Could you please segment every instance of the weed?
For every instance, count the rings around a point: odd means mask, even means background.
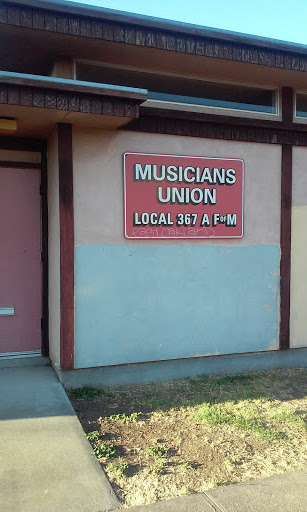
[[[71,397],[77,399],[92,400],[95,398],[102,396],[112,397],[114,396],[110,393],[106,393],[103,389],[98,389],[90,387],[83,387],[79,388],[75,388],[70,390],[70,393]]]
[[[230,468],[240,464],[241,462],[241,458],[239,457],[231,456],[225,459],[225,465]]]
[[[98,431],[96,430],[83,435],[90,441],[93,447],[93,452],[96,456],[98,458],[103,458],[107,459],[115,456],[116,455],[116,451],[114,445],[99,441],[101,440],[101,438],[102,434]]]
[[[108,466],[108,470],[109,470],[113,473],[119,478],[123,478],[124,476],[125,471],[128,467],[128,464],[125,462],[119,459],[117,462],[111,463]]]
[[[93,431],[86,434],[84,434],[87,439],[92,443],[98,442],[99,441],[101,437],[101,433],[100,432],[96,430],[97,431]]]
[[[162,445],[158,446],[151,446],[147,448],[146,453],[151,456],[155,457],[156,459],[160,459],[166,455],[167,451],[167,449]]]
[[[160,445],[158,446],[151,446],[146,449],[145,453],[150,456],[154,457],[154,463],[148,466],[146,471],[150,474],[158,475],[162,473],[164,468],[164,461],[163,457],[167,454],[167,450],[164,445]]]
[[[157,457],[159,458],[155,458],[155,462],[147,467],[147,472],[150,474],[158,475],[162,473],[164,468],[164,460],[160,457],[161,458]]]
[[[103,458],[107,459],[115,456],[116,452],[115,448],[113,444],[108,444],[104,442],[99,443],[101,444],[96,444],[94,447],[94,454],[95,454],[97,458]]]
[[[233,467],[235,465],[234,463],[230,458],[226,458],[225,461],[225,466],[229,467]]]
[[[194,469],[192,464],[189,462],[185,462],[182,464],[182,468],[187,469],[185,470],[190,470]]]
[[[119,414],[111,414],[110,417],[112,419],[119,421],[119,422],[124,424],[128,423],[135,422],[142,416],[142,413],[140,412],[134,412],[136,413],[132,413],[129,415],[123,414],[117,413]]]
[[[225,484],[225,481],[217,479],[213,479],[212,482],[213,486],[215,487],[219,487]]]

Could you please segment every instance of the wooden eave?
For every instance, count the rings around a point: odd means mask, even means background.
[[[195,55],[238,62],[261,65],[270,67],[295,71],[307,71],[307,48],[303,46],[256,37],[199,27],[176,22],[160,21],[150,17],[121,13],[116,15],[116,11],[96,8],[68,2],[46,2],[46,7],[39,1],[27,1],[20,3],[9,0],[0,2],[0,24],[80,37],[151,48],[186,54]]]

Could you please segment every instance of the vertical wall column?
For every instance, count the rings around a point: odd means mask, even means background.
[[[58,156],[59,178],[59,199],[60,221],[60,313],[61,320],[60,323],[60,362],[62,370],[69,370],[74,368],[74,218],[73,195],[73,166],[72,143],[72,127],[70,124],[58,123]]]
[[[281,186],[281,219],[280,242],[281,251],[280,274],[280,350],[288,350],[290,346],[290,284],[291,262],[291,223],[292,201],[292,145],[282,144],[282,151]],[[282,88],[282,104],[283,122],[289,123],[293,123],[293,89],[289,88]]]

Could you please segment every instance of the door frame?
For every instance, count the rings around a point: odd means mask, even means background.
[[[41,354],[45,357],[49,357],[49,323],[48,276],[48,199],[47,160],[47,144],[44,139],[22,138],[18,137],[0,136],[0,150],[5,150],[37,152],[41,154],[41,163],[36,163],[0,160],[0,167],[25,169],[36,168],[40,170],[40,183],[41,205],[41,250],[42,272],[42,306],[41,329]]]

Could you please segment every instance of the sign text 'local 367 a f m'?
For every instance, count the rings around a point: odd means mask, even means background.
[[[243,234],[243,200],[244,178],[244,161],[238,158],[223,158],[165,155],[158,154],[124,153],[124,180],[125,236],[130,239],[151,238],[155,239],[174,238],[241,238]]]

